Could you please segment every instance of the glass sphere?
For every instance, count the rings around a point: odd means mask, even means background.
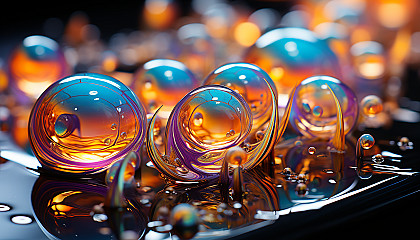
[[[167,139],[166,150],[166,156],[163,158],[152,159],[155,166],[166,175],[178,179],[187,180],[202,180],[217,176],[221,169],[225,152],[230,148],[241,144],[246,138],[251,130],[252,116],[248,105],[240,95],[231,89],[217,85],[208,85],[197,88],[186,95],[175,107],[168,121],[166,132]]]
[[[372,135],[368,134],[363,134],[358,140],[360,144],[360,145],[363,149],[367,150],[371,148],[372,148],[375,143],[375,140]]]
[[[329,86],[339,100],[344,120],[344,131],[346,135],[353,127],[357,121],[358,113],[358,104],[355,95],[350,88],[337,79],[329,76],[315,76],[304,80],[297,88],[293,102],[290,121],[295,130],[308,137],[317,137],[328,138],[333,136],[336,129],[337,112],[337,108],[332,94],[328,87]]]
[[[277,96],[277,90],[274,83],[265,71],[255,65],[247,63],[229,63],[218,68],[209,75],[204,82],[203,85],[209,85],[214,84],[226,86],[238,93],[243,97],[250,107],[253,118],[253,123],[252,128],[256,130],[262,127],[263,124],[270,120],[272,107],[272,95],[270,91],[270,86]]]
[[[269,74],[271,78],[275,83],[279,92],[287,92],[287,88],[293,87],[296,81],[301,81],[311,76],[318,75],[327,75],[335,77],[341,77],[337,58],[325,41],[318,39],[316,35],[311,31],[303,28],[279,28],[270,31],[261,36],[249,50],[245,58],[246,62],[253,63],[259,66]]]
[[[37,35],[33,35],[25,38],[20,46],[17,47],[11,54],[8,66],[8,70],[10,77],[12,86],[14,91],[21,96],[27,96],[33,99],[37,98],[47,87],[57,80],[60,79],[69,74],[70,70],[69,69],[63,53],[60,48],[57,42],[47,37]],[[20,96],[20,101],[22,100]]]
[[[156,59],[145,63],[135,76],[134,85],[134,91],[140,99],[145,105],[148,112],[152,113],[163,104],[160,114],[164,112],[168,115],[174,106],[190,91],[199,86],[199,82],[190,70],[182,63],[174,60],[164,59]]]
[[[144,139],[146,123],[145,111],[131,90],[114,78],[105,75],[90,73],[72,75],[60,80],[51,85],[40,97],[34,105],[29,122],[29,136],[32,148],[43,168],[63,172],[85,174],[95,173],[105,170],[115,162],[122,158],[130,151],[136,151]]]

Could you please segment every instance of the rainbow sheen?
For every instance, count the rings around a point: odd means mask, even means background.
[[[134,91],[140,99],[145,105],[148,112],[150,113],[154,113],[156,109],[162,105],[161,114],[164,113],[169,114],[174,106],[191,90],[199,86],[199,82],[190,70],[182,63],[178,61],[166,59],[156,59],[145,63],[135,76],[134,85]]]
[[[161,172],[167,176],[178,180],[191,181],[196,181],[216,177],[221,169],[224,155],[227,150],[242,143],[246,138],[251,130],[252,116],[248,105],[240,95],[231,89],[218,85],[208,85],[197,88],[186,95],[175,107],[168,120],[166,132],[167,139],[166,150],[166,155],[162,158],[159,153],[155,151],[153,141],[150,137],[150,128],[149,126],[148,148],[149,154],[154,164]]]
[[[29,136],[32,149],[44,169],[68,173],[85,174],[97,173],[107,169],[115,162],[121,159],[131,150],[136,151],[144,139],[146,123],[145,111],[131,90],[114,78],[101,74],[87,73],[83,74],[77,74],[61,79],[50,86],[36,102],[30,116],[29,125]]]
[[[257,65],[267,72],[275,83],[280,93],[287,92],[287,88],[293,87],[297,81],[299,82],[309,77],[316,75],[327,75],[335,77],[341,77],[337,58],[325,41],[319,39],[312,31],[301,28],[279,28],[270,31],[261,36],[249,50],[245,58],[246,62],[252,63]]]
[[[172,224],[174,233],[181,239],[189,239],[193,238],[198,231],[198,227],[200,222],[200,218],[198,216],[196,209],[192,206],[186,203],[182,203],[174,207],[172,210],[170,218],[170,223]]]
[[[60,79],[69,74],[70,70],[69,69],[63,53],[57,42],[47,37],[38,35],[34,35],[25,38],[21,44],[11,54],[8,66],[8,71],[10,78],[12,87],[16,94],[33,99],[37,98],[47,87],[57,80]]]
[[[296,94],[293,100],[291,115],[291,123],[295,130],[308,137],[314,137],[331,138],[336,130],[337,113],[337,109],[334,98],[328,87],[329,86],[336,96],[340,104],[344,119],[344,131],[346,135],[353,127],[357,121],[358,113],[358,104],[355,95],[350,88],[337,79],[329,76],[315,76],[304,80],[296,89]]]
[[[241,95],[249,105],[253,118],[253,122],[252,127],[254,132],[261,128],[266,122],[270,120],[272,109],[272,98],[270,88],[271,87],[277,95],[277,90],[274,83],[265,71],[255,65],[247,63],[230,63],[222,66],[213,71],[206,79],[202,85],[207,85],[216,84],[225,86],[233,90]]]

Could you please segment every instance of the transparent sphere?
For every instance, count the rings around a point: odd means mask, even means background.
[[[32,148],[43,168],[63,172],[85,174],[96,173],[104,170],[123,157],[130,151],[136,151],[144,139],[146,123],[145,111],[131,90],[114,78],[105,75],[90,73],[76,74],[62,79],[54,83],[42,94],[33,107],[29,122],[29,136]]]
[[[172,224],[174,233],[182,239],[189,239],[193,238],[196,233],[198,232],[198,228],[200,221],[197,211],[194,207],[186,203],[183,203],[178,205],[173,208],[170,217],[170,223]]]
[[[63,53],[60,48],[57,42],[47,37],[38,35],[34,35],[25,38],[22,43],[12,53],[9,60],[8,69],[13,89],[21,96],[27,96],[33,99],[37,98],[47,87],[57,80],[60,79],[69,74],[69,69]]]
[[[334,98],[329,89],[328,86],[332,89],[339,101],[343,115],[344,123],[344,130],[346,134],[351,130],[357,121],[358,113],[358,104],[355,95],[350,88],[337,79],[329,76],[315,76],[304,80],[297,88],[293,102],[290,121],[295,130],[308,137],[317,137],[328,138],[333,136],[336,129],[337,109]]]
[[[337,58],[325,41],[318,39],[316,35],[311,31],[303,28],[279,28],[270,31],[261,36],[249,50],[245,58],[246,62],[252,63],[257,65],[267,72],[275,83],[279,92],[286,92],[284,87],[293,87],[296,81],[301,81],[311,76],[318,75],[327,75],[335,77],[341,77]]]
[[[247,155],[245,151],[245,150],[238,146],[231,148],[226,154],[225,159],[228,163],[230,166],[235,167],[241,166],[246,160],[247,159]]]
[[[145,104],[147,111],[153,113],[159,106],[164,105],[159,113],[166,112],[169,114],[173,107],[190,91],[199,86],[199,83],[191,71],[182,63],[174,60],[164,59],[156,59],[145,63],[135,76],[134,83],[134,91],[143,103]]]
[[[265,71],[255,65],[247,63],[229,63],[218,68],[209,75],[204,82],[203,85],[211,85],[213,84],[226,86],[238,93],[243,97],[250,107],[253,118],[253,129],[257,129],[259,128],[270,119],[272,107],[272,95],[270,91],[270,85],[276,95],[278,94],[274,83]]]
[[[168,121],[166,132],[167,137],[166,152],[166,157],[162,158],[152,159],[159,170],[165,174],[176,178],[179,177],[183,179],[200,180],[217,175],[220,171],[222,165],[225,152],[232,147],[237,146],[245,140],[251,130],[252,116],[248,105],[240,95],[231,89],[217,85],[208,85],[197,88],[186,95],[175,107]]]
[[[375,143],[375,140],[372,135],[368,134],[363,134],[358,140],[360,144],[360,145],[363,149],[367,150],[371,148],[372,148]]]
[[[378,96],[374,95],[369,95],[365,97],[364,97],[361,102],[361,106],[363,114],[369,117],[373,117],[375,116],[383,110],[383,105],[382,101]]]

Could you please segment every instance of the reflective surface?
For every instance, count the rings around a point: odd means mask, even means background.
[[[98,74],[76,74],[58,81],[49,87],[37,101],[31,114],[29,129],[31,145],[35,154],[42,165],[47,171],[51,170],[70,173],[95,173],[105,170],[114,162],[123,157],[131,150],[137,150],[145,136],[145,126],[146,122],[144,109],[130,89],[114,78]]]

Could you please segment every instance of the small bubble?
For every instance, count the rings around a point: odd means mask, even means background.
[[[110,138],[106,138],[104,141],[104,144],[109,146],[110,145],[112,140]]]
[[[251,109],[251,111],[256,111],[257,109],[257,107],[253,102],[250,107]]]
[[[287,167],[285,168],[284,168],[281,174],[288,176],[292,175],[293,174],[293,170],[292,172],[291,168]]]
[[[380,163],[384,162],[384,159],[382,155],[381,154],[377,154],[373,156],[372,157],[372,161],[376,163]]]
[[[401,149],[399,150],[405,151],[411,149],[413,149],[413,144],[407,137],[403,137],[398,141],[397,146]]]
[[[230,137],[235,135],[235,132],[232,128],[230,131],[226,133],[226,137]]]
[[[303,142],[299,140],[297,140],[294,142],[295,146],[302,146],[303,144]]]
[[[125,140],[127,137],[127,133],[126,132],[122,132],[120,135],[123,140]]]
[[[321,117],[323,113],[323,111],[322,107],[319,106],[315,106],[313,109],[313,110],[312,114],[316,117]]]
[[[298,183],[296,186],[295,190],[297,195],[301,197],[305,196],[307,194],[308,190],[308,188],[306,184],[304,183]]]
[[[308,148],[308,152],[311,156],[312,155],[316,152],[316,148],[312,146]]]
[[[250,152],[252,150],[252,146],[248,143],[246,143],[243,145],[243,149],[247,152]]]
[[[255,136],[256,136],[257,141],[261,141],[264,137],[264,132],[259,130],[260,131],[257,131]]]
[[[364,134],[359,138],[358,142],[359,141],[362,148],[366,150],[371,148],[375,143],[375,140],[372,135],[368,134]]]
[[[362,110],[363,114],[370,117],[373,117],[379,113],[382,112],[383,108],[383,104],[381,99],[378,97],[374,95],[369,95],[365,97],[364,97],[361,102]]]
[[[203,117],[202,113],[198,112],[194,114],[193,120],[193,124],[197,127],[203,126],[202,125],[203,121]]]
[[[239,147],[233,147],[226,153],[225,160],[227,161],[229,165],[233,167],[237,167],[243,164],[246,160],[247,156],[245,150]]]
[[[116,130],[117,128],[117,124],[113,123],[111,126],[111,130]]]

